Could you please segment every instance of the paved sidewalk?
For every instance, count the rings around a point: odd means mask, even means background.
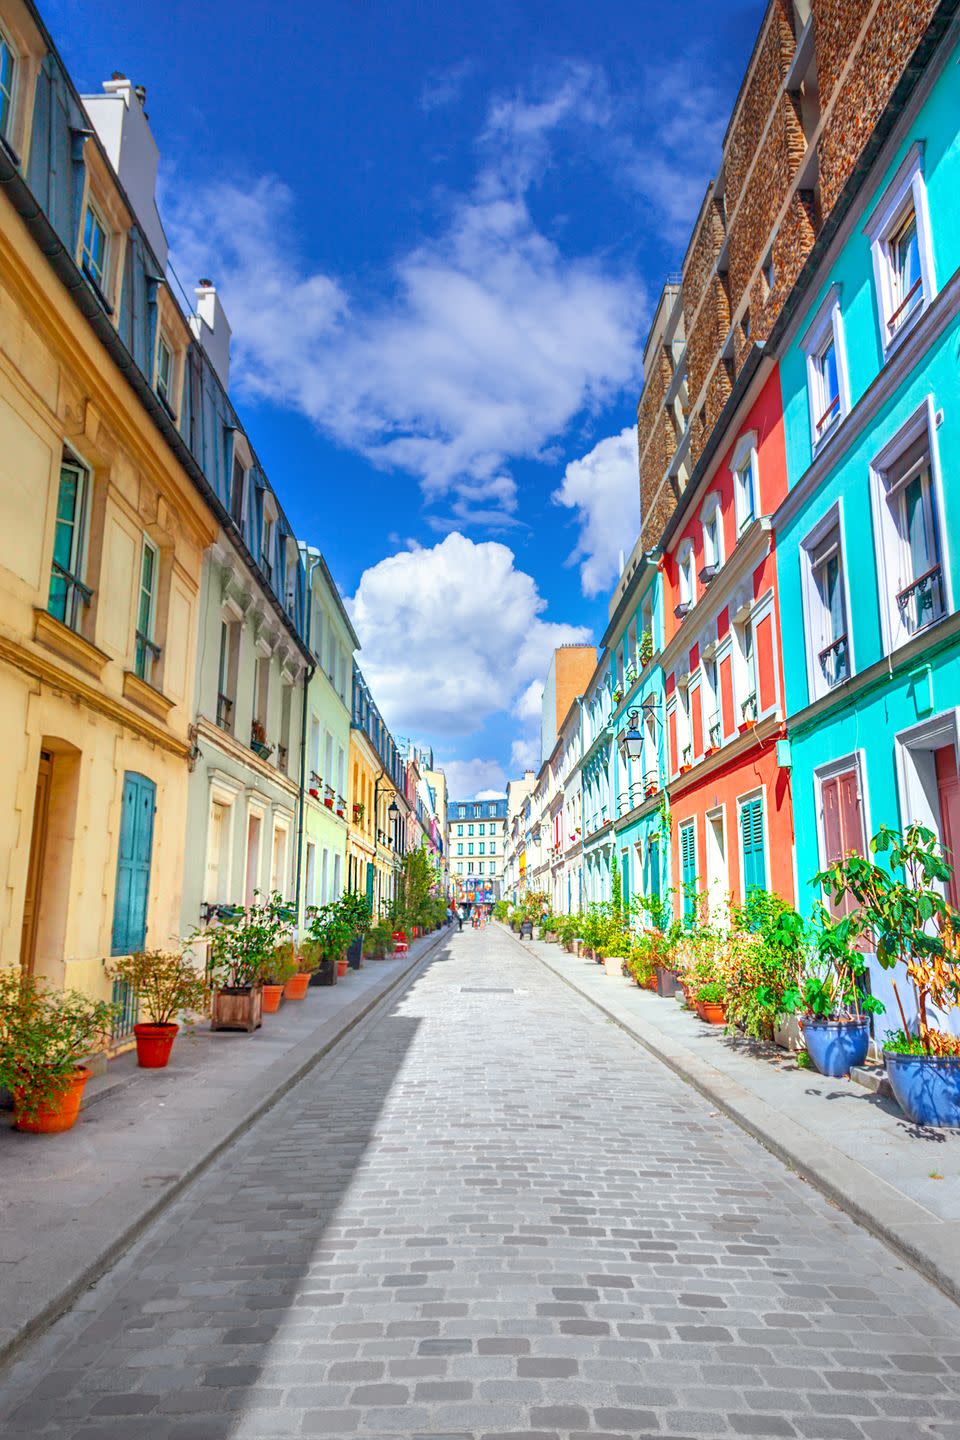
[[[607,975],[602,966],[570,954],[557,943],[523,941],[508,931],[515,943],[549,967],[806,1179],[890,1245],[960,1304],[960,1132],[917,1126],[908,1121],[894,1101],[868,1092],[851,1080],[826,1078],[811,1070],[800,1070],[787,1052],[726,1036],[724,1028],[705,1025],[677,1002],[640,990],[625,978]]]
[[[415,941],[407,955],[368,962],[330,987],[311,987],[304,1002],[287,1002],[252,1035],[210,1031],[205,1025],[177,1038],[167,1070],[139,1070],[133,1053],[110,1063],[109,1078],[128,1077],[131,1081],[84,1110],[75,1129],[59,1137],[35,1137],[14,1131],[9,1112],[0,1113],[0,1361],[57,1315],[121,1253],[144,1227],[211,1159],[313,1067],[326,1052],[429,954],[443,937],[443,933]]]
[[[254,1440],[322,1435],[328,1440],[496,1440],[958,1440],[960,1311],[937,1289],[800,1179],[500,930],[449,936],[406,989],[385,1005],[191,1184],[107,1274],[0,1379],[0,1431],[6,1440]]]

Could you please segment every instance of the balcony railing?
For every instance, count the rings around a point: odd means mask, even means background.
[[[846,632],[832,641],[818,652],[817,659],[828,687],[832,687],[848,678],[849,673],[848,645]]]
[[[233,721],[234,699],[220,692],[217,699],[217,725],[227,731],[232,732]]]
[[[944,615],[943,581],[942,568],[938,563],[897,593],[896,601],[902,621],[909,634],[914,634]]]
[[[718,748],[722,740],[721,723],[718,713],[711,716],[708,725],[708,741],[710,748]]]
[[[81,615],[81,606],[85,608],[90,605],[94,592],[79,579],[53,560],[48,606],[49,613],[75,632],[79,631]]]
[[[887,323],[891,336],[899,329],[922,298],[922,290],[923,280],[921,275],[914,283],[898,307],[894,310]]]
[[[149,683],[154,663],[160,660],[162,649],[153,640],[138,629],[136,633],[135,656],[135,672],[138,677]]]

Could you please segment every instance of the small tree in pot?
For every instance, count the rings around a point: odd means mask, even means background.
[[[262,1003],[263,1013],[277,1013],[285,992],[285,987],[297,973],[300,967],[295,956],[293,942],[288,940],[278,943],[261,968]]]
[[[117,1007],[72,991],[52,991],[41,982],[22,977],[18,970],[0,970],[0,1085],[13,1092],[16,1129],[38,1133],[59,1133],[72,1127],[78,1116],[84,1087],[91,1073],[78,1065],[82,1058],[106,1044]]]
[[[914,823],[901,832],[882,826],[870,842],[870,853],[888,858],[889,867],[852,853],[813,877],[839,900],[849,897],[855,902],[851,917],[853,929],[873,942],[878,963],[889,971],[902,1029],[887,1036],[883,1055],[894,1096],[914,1123],[960,1127],[960,1038],[941,1029],[939,1022],[960,1006],[960,921],[949,909],[943,891],[953,872],[933,831]],[[916,1026],[910,1025],[895,975],[902,970],[911,986],[916,1008]]]
[[[862,955],[852,945],[854,926],[849,915],[835,920],[822,905],[816,907],[814,921],[807,925],[796,911],[786,910],[779,918],[777,935],[783,951],[793,958],[794,978],[784,989],[783,1008],[789,1014],[799,1014],[806,1050],[819,1073],[840,1078],[866,1059],[870,1037],[870,1016],[883,1013],[883,1002],[868,993],[866,964]]]
[[[179,1030],[178,1018],[184,1012],[206,1012],[209,1000],[209,985],[205,976],[197,970],[189,954],[183,951],[144,951],[117,958],[104,966],[108,979],[128,985],[137,997],[138,1015],[147,1017],[134,1025],[138,1064],[143,1068],[164,1068],[168,1063],[175,1038]]]

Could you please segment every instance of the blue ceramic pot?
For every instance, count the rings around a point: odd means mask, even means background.
[[[884,1055],[888,1076],[895,1098],[909,1119],[917,1124],[944,1127],[960,1127],[960,1056],[933,1057],[904,1055],[885,1051]]]
[[[867,1055],[870,1037],[867,1020],[850,1022],[804,1019],[802,1028],[806,1048],[817,1070],[823,1075],[837,1078],[847,1075],[852,1067],[864,1064]]]

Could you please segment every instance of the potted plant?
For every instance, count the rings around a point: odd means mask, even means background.
[[[712,980],[698,987],[695,993],[695,999],[698,1015],[709,1024],[720,1025],[726,1024],[725,993],[725,988],[720,981]]]
[[[884,1059],[893,1094],[912,1123],[960,1128],[960,1038],[941,1029],[936,1020],[960,1009],[960,921],[949,908],[942,891],[953,873],[932,830],[914,823],[901,832],[882,826],[870,841],[870,858],[850,854],[817,875],[814,882],[825,886],[838,901],[848,896],[853,900],[852,928],[873,942],[878,963],[891,972],[891,985],[903,1028],[885,1036]],[[901,971],[912,989],[916,1014],[911,1024],[896,980]],[[886,855],[890,867],[876,863],[874,855]]]
[[[353,820],[355,824],[361,823],[364,817],[365,811],[365,806],[363,802],[353,802],[352,808]]]
[[[265,727],[261,721],[254,718],[251,725],[251,747],[260,758],[267,759],[272,752],[273,746],[267,742]]]
[[[262,993],[262,1009],[264,1013],[277,1013],[285,994],[285,988],[297,974],[299,967],[293,952],[295,947],[288,939],[276,945],[261,967],[260,978]]]
[[[757,711],[757,700],[755,692],[751,692],[742,703],[741,707],[742,721],[739,727],[741,733],[745,733],[755,726]]]
[[[62,1133],[76,1124],[85,1085],[91,1072],[80,1065],[83,1058],[106,1044],[117,1007],[71,991],[51,991],[42,982],[23,977],[18,969],[0,970],[0,1084],[13,1093],[15,1128],[33,1133]]]
[[[316,771],[310,771],[310,782],[308,788],[310,796],[315,799],[320,799],[320,791],[323,785],[322,778]]]
[[[644,667],[652,660],[654,650],[652,634],[649,630],[644,630],[641,636],[638,649],[641,666]]]
[[[352,928],[352,936],[348,944],[346,956],[350,968],[359,969],[362,965],[363,958],[364,936],[371,923],[371,915],[370,908],[365,896],[356,892],[345,892],[341,899],[345,921],[349,921]]]
[[[333,809],[335,794],[334,790],[329,785],[325,786],[323,802],[325,807],[332,810]]]
[[[285,905],[279,894],[261,902],[256,890],[253,904],[238,918],[225,921],[197,933],[192,938],[205,940],[209,945],[207,970],[211,991],[211,1029],[216,1030],[241,1030],[251,1033],[262,1024],[262,969],[279,942],[284,923],[277,911]]]
[[[110,980],[128,985],[136,996],[139,1016],[146,1016],[133,1025],[138,1063],[141,1068],[165,1068],[168,1064],[174,1041],[179,1030],[177,1019],[183,1012],[206,1012],[210,992],[206,978],[197,970],[191,957],[184,951],[144,951],[116,958],[105,965],[105,973]]]
[[[813,923],[806,925],[796,911],[785,910],[779,921],[782,948],[795,954],[796,980],[784,990],[783,1002],[785,1013],[798,1015],[804,1046],[819,1073],[835,1078],[848,1074],[852,1067],[864,1064],[870,1044],[870,1016],[884,1012],[882,1002],[868,993],[866,961],[850,944],[852,925],[849,915],[835,921],[821,904],[817,907]]]

